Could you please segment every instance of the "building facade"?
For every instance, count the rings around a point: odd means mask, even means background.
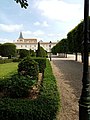
[[[27,38],[29,39],[23,38],[22,32],[20,32],[20,35],[16,42],[13,43],[15,44],[17,49],[25,49],[30,50],[31,49],[35,51],[37,50],[38,46],[38,44],[37,39],[35,39]],[[40,42],[40,46],[44,48],[47,52],[50,52],[50,49],[58,43],[56,42],[49,42],[51,41],[47,42],[39,41]]]

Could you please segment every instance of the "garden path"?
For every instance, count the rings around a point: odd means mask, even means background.
[[[79,104],[78,102],[80,97],[82,85],[82,67],[83,69],[82,63],[74,61],[75,60],[71,60],[71,58],[52,58],[51,64],[53,71],[54,74],[56,78],[58,89],[60,93],[61,104],[61,108],[57,115],[57,120],[78,120],[79,118]]]

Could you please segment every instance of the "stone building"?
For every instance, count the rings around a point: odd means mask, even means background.
[[[38,44],[37,39],[28,38],[24,38],[22,34],[22,32],[20,32],[20,35],[16,42],[13,43],[15,44],[17,49],[25,49],[30,50],[31,49],[35,51],[37,50]],[[44,48],[47,52],[50,52],[50,48],[51,48],[56,45],[57,42],[49,42],[51,41],[47,42],[39,41],[40,42],[40,46]]]

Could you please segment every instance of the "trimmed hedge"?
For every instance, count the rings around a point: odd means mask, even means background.
[[[57,90],[56,81],[54,75],[52,74],[52,70],[48,59],[47,61],[47,65],[45,71],[45,76],[43,80],[43,82],[41,88],[40,94],[37,99],[33,100],[27,99],[12,99],[6,98],[0,99],[0,120],[51,120],[55,119],[57,110],[58,110],[59,102],[59,94]]]
[[[15,58],[14,57],[13,62],[20,62],[22,60],[19,58]]]
[[[42,73],[43,73],[44,69],[45,71],[46,65],[46,58],[40,57],[32,57],[32,59],[36,61],[38,63],[39,67],[39,72]]]
[[[17,98],[23,98],[28,97],[30,92],[29,91],[32,87],[32,86],[35,82],[35,80],[31,80],[30,77],[31,76],[20,76],[17,74],[12,75],[10,78],[7,78],[0,80],[0,91],[3,92],[3,96],[2,97]]]
[[[9,63],[13,61],[12,59],[3,59],[1,60],[0,58],[0,64]]]
[[[27,57],[21,60],[18,66],[18,71],[19,75],[25,75],[23,76],[29,75],[32,81],[33,80],[38,80],[39,68],[38,63],[32,59],[31,58],[30,56]]]

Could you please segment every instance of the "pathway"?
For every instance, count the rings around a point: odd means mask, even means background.
[[[62,107],[61,112],[60,110],[57,116],[57,120],[77,120],[79,119],[78,115],[79,117],[79,109],[78,104],[79,106],[78,102],[80,97],[82,85],[82,63],[78,62],[75,61],[71,59],[71,57],[67,58],[53,58],[51,62],[52,68],[53,68],[53,72],[56,78],[58,87],[61,97]]]

